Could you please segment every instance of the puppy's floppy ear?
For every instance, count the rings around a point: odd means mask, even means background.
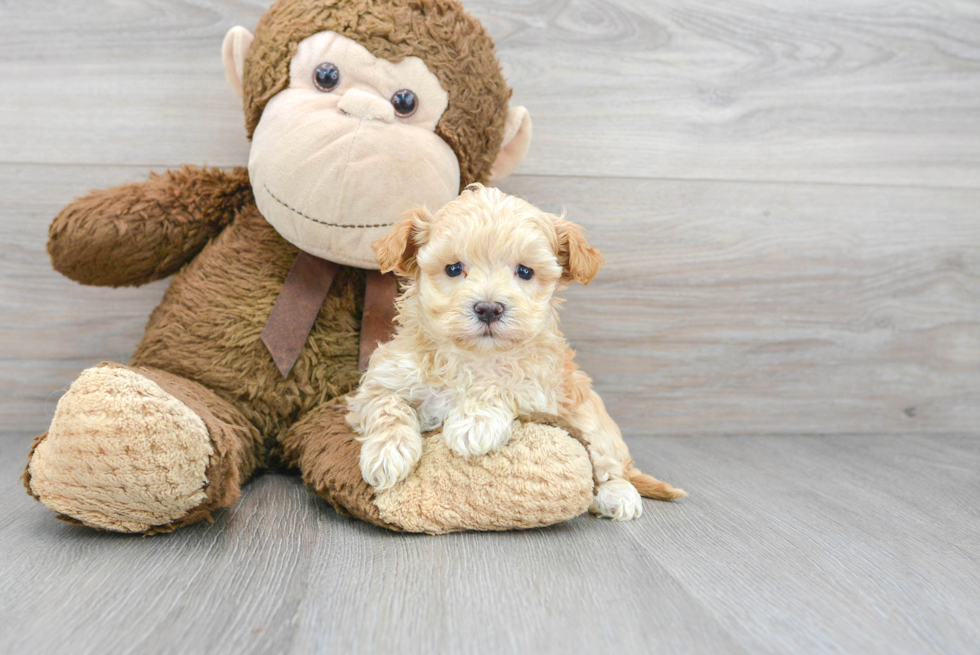
[[[415,258],[419,246],[424,244],[428,236],[428,228],[432,217],[424,206],[409,211],[401,221],[394,225],[388,234],[375,241],[372,245],[382,273],[392,271],[405,277],[414,277],[418,269]]]
[[[594,278],[604,263],[604,258],[599,250],[589,245],[585,237],[583,229],[578,225],[559,217],[555,217],[555,227],[558,239],[558,261],[563,269],[562,282],[570,282],[574,280],[586,285]]]

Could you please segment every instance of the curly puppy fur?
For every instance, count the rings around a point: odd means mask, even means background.
[[[492,41],[481,24],[453,0],[279,0],[264,14],[258,25],[244,66],[244,101],[247,131],[250,138],[268,101],[289,85],[289,64],[302,40],[321,31],[334,31],[362,45],[376,56],[396,63],[409,56],[419,57],[438,78],[449,96],[449,105],[435,132],[448,143],[459,159],[462,188],[473,182],[486,181],[503,141],[504,128],[511,91],[504,80]]]
[[[497,451],[510,441],[513,421],[518,414],[544,412],[560,415],[581,432],[588,445],[598,483],[591,511],[618,520],[629,520],[642,514],[639,490],[656,499],[675,499],[685,493],[635,470],[619,430],[591,386],[591,380],[573,363],[574,355],[558,328],[556,289],[573,279],[588,284],[604,262],[601,254],[588,244],[579,226],[538,210],[524,201],[476,184],[433,216],[421,208],[374,245],[382,270],[393,270],[410,280],[398,303],[398,330],[394,339],[376,350],[358,391],[349,402],[351,426],[362,436],[361,467],[364,479],[379,491],[389,489],[409,475],[422,456],[422,432],[442,426],[442,438],[459,456],[470,457]],[[491,319],[480,306],[495,302],[500,311]]]

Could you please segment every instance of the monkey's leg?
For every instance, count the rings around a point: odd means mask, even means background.
[[[235,407],[200,384],[159,370],[106,363],[83,371],[58,403],[50,429],[33,442],[23,480],[30,494],[66,520],[101,529],[130,533],[164,533],[210,517],[213,510],[233,505],[240,496],[240,486],[261,462],[261,440],[257,431]]]
[[[538,527],[568,520],[588,510],[594,488],[591,462],[584,445],[567,431],[558,417],[524,417],[514,424],[512,440],[498,452],[466,459],[453,452],[441,438],[425,438],[419,466],[401,483],[378,493],[361,477],[359,462],[361,445],[346,422],[346,407],[339,403],[318,406],[290,428],[283,441],[286,461],[300,469],[306,485],[330,502],[340,513],[396,530],[437,534],[465,530],[502,530]]]
[[[317,495],[329,501],[339,513],[392,529],[399,528],[382,520],[374,501],[375,494],[373,488],[363,479],[359,465],[360,445],[346,421],[347,408],[340,398],[333,402],[317,406],[289,428],[282,441],[285,461],[288,465],[298,468],[302,475],[304,483]]]

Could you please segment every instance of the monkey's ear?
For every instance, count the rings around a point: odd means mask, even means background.
[[[530,144],[532,132],[532,123],[528,110],[522,106],[509,108],[505,124],[503,145],[497,158],[491,168],[490,177],[490,182],[496,182],[508,177],[524,159]]]
[[[604,263],[604,258],[599,250],[589,245],[581,227],[563,218],[555,217],[555,226],[558,238],[558,260],[563,269],[561,281],[566,283],[574,280],[586,285],[594,278]]]
[[[243,96],[243,84],[244,62],[250,46],[253,40],[253,36],[245,27],[237,26],[230,29],[225,35],[222,46],[222,57],[226,78],[240,100]]]
[[[418,270],[418,266],[415,259],[419,246],[424,245],[428,238],[428,229],[432,217],[425,207],[419,207],[409,211],[404,219],[394,225],[390,232],[373,243],[373,248],[382,273],[392,271],[405,277],[414,277]]]

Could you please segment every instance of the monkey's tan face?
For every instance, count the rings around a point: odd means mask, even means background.
[[[447,93],[421,59],[411,56],[396,64],[377,58],[361,45],[333,32],[321,32],[302,41],[290,65],[290,85],[269,101],[254,132],[248,167],[258,209],[283,237],[302,250],[331,261],[364,268],[378,268],[370,243],[386,233],[408,208],[424,205],[436,211],[459,194],[460,172],[455,152],[434,131],[449,102]]]

